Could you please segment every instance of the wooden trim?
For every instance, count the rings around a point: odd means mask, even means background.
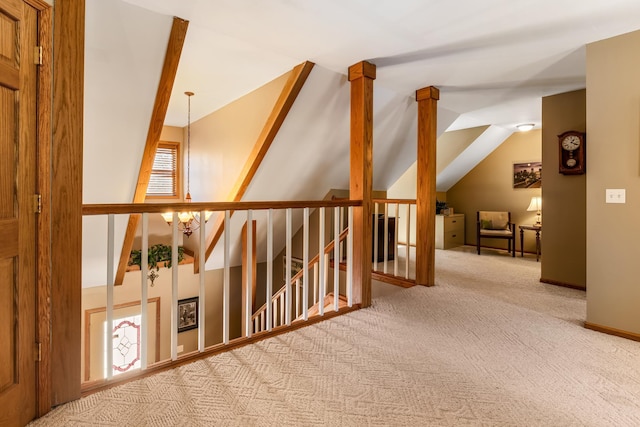
[[[176,157],[175,182],[176,194],[173,196],[147,195],[145,189],[145,201],[180,200],[182,199],[182,148],[181,142],[177,141],[158,141],[157,148],[161,148],[176,149]],[[152,167],[149,175],[149,182],[153,170]],[[152,162],[152,166],[153,168],[153,160]],[[155,154],[154,159],[155,161]]]
[[[589,322],[584,321],[584,328],[603,333],[620,337],[636,341],[640,341],[640,334],[635,333],[614,328],[596,324]]]
[[[99,307],[85,310],[84,333],[84,381],[88,383],[90,376],[90,328],[88,327],[91,315],[106,311],[106,307]],[[160,297],[147,298],[147,304],[156,304],[156,330],[155,353],[156,357],[155,362],[159,362],[160,354],[160,311],[161,313]],[[114,310],[141,305],[141,300],[114,305]]]
[[[189,22],[180,18],[174,17],[164,61],[152,113],[136,186],[133,199],[133,203],[143,203],[146,197],[146,193],[158,143],[160,138],[182,50]],[[133,244],[140,216],[131,216],[128,222],[115,280],[115,285],[122,285],[128,261]]]
[[[383,273],[383,272],[372,271],[372,279],[383,282],[393,285],[408,288],[415,286],[416,284],[415,280],[407,279]]]
[[[435,226],[436,184],[436,156],[437,134],[437,102],[439,98],[439,90],[431,86],[416,91],[416,99],[418,103],[417,161],[416,236],[416,284],[426,286],[435,286]]]
[[[540,282],[553,285],[579,290],[586,291],[586,286],[568,283],[544,278],[540,278]]]
[[[53,50],[52,42],[53,12],[51,6],[39,0],[27,0],[27,3],[39,10],[38,15],[38,33],[39,43],[43,51],[43,64],[38,67],[38,98],[37,109],[38,119],[37,190],[42,198],[42,211],[37,217],[37,262],[37,339],[41,347],[41,359],[37,366],[37,414],[40,418],[51,410],[52,403],[51,364],[51,237],[51,176],[52,170],[51,159],[52,152],[51,139],[52,129],[51,125]]]
[[[106,380],[89,383],[85,383],[82,388],[82,398],[94,393],[120,385],[164,371],[171,369],[205,358],[219,354],[248,345],[311,325],[348,313],[359,310],[362,306],[355,304],[351,307],[345,307],[336,312],[332,310],[325,312],[323,316],[317,316],[311,317],[306,321],[299,321],[293,322],[290,326],[284,325],[273,328],[271,331],[265,331],[252,335],[251,338],[241,337],[230,341],[229,345],[217,344],[207,348],[202,352],[191,352],[180,357],[174,362],[170,360],[164,361],[153,365],[143,372],[136,375],[125,376],[126,374],[121,375],[117,379],[107,382]]]
[[[79,255],[82,251],[82,206],[83,146],[84,66],[85,0],[57,0],[54,10],[53,43],[53,93],[51,196],[51,359],[52,406],[80,398],[81,373],[79,368],[81,360],[81,313],[82,261]]]
[[[374,203],[385,204],[412,204],[416,205],[417,201],[416,199],[377,199],[376,198],[372,199],[373,204]]]
[[[82,206],[82,215],[130,214],[153,213],[161,213],[170,210],[212,211],[241,210],[288,209],[286,208],[297,209],[307,207],[311,208],[328,207],[338,207],[361,206],[363,201],[357,200],[349,200],[337,201],[325,200],[315,201],[268,201],[246,202],[202,202],[184,203],[114,204],[86,204]]]
[[[362,200],[362,207],[353,208],[353,224],[348,224],[353,236],[353,299],[355,303],[359,303],[364,307],[368,307],[371,303],[371,285],[372,219],[373,145],[373,81],[375,77],[375,65],[363,61],[349,67],[350,95],[350,198]]]
[[[315,64],[309,61],[305,61],[293,68],[269,116],[266,121],[260,134],[231,191],[226,200],[237,202],[241,200],[275,138]],[[205,260],[208,259],[224,230],[224,216],[219,216],[216,220],[212,231],[207,238],[205,253]],[[196,261],[194,265],[194,272],[199,273],[199,264],[198,253],[196,253]]]

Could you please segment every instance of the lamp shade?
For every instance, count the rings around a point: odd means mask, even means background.
[[[535,196],[531,198],[530,204],[527,209],[527,211],[540,211],[542,206],[542,202],[541,197],[540,197]]]

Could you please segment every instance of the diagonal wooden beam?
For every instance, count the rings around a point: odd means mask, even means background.
[[[312,69],[315,63],[307,61],[294,67],[277,100],[237,180],[226,201],[240,201],[245,193],[285,119]],[[205,260],[208,259],[224,230],[224,217],[219,215],[210,234],[207,239],[205,254]],[[198,252],[194,264],[195,273],[199,272]]]
[[[174,17],[166,52],[162,71],[157,91],[149,127],[135,191],[132,203],[143,203],[145,199],[154,159],[161,133],[164,123],[169,102],[189,22],[178,17]],[[115,285],[121,285],[123,281],[140,217],[140,215],[130,215],[115,279]]]

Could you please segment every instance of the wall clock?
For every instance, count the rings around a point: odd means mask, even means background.
[[[559,173],[568,175],[585,173],[585,139],[585,133],[576,131],[568,131],[558,135],[559,143]]]

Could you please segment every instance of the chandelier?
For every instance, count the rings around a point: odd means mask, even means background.
[[[178,212],[178,228],[182,233],[188,237],[201,226],[200,212],[187,211],[189,212]],[[190,203],[192,202],[190,191],[190,131],[191,121],[190,117],[191,101],[191,97],[195,94],[192,92],[184,92],[188,97],[188,114],[187,137],[187,190],[185,198],[185,202]],[[161,214],[164,220],[171,226],[173,222],[173,212],[166,212]],[[212,214],[212,212],[205,212],[204,222],[206,223]]]

